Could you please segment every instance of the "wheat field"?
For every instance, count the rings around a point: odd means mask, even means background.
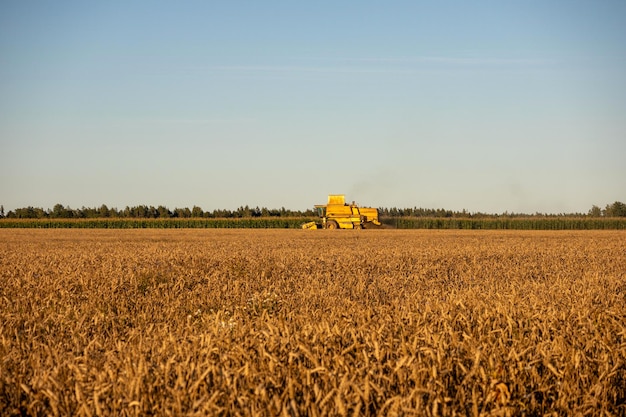
[[[502,416],[585,415],[626,416],[626,231],[412,231],[194,230],[68,230],[4,229],[0,231],[0,408],[3,415],[235,415],[286,416],[347,415]]]

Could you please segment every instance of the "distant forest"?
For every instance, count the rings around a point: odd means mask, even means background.
[[[282,208],[276,209],[242,206],[235,210],[220,209],[209,211],[205,211],[199,207],[170,209],[161,205],[157,207],[144,205],[129,207],[120,210],[108,207],[104,204],[97,208],[85,208],[75,209],[57,203],[52,209],[46,209],[33,207],[19,208],[5,213],[4,207],[0,205],[0,218],[17,219],[78,219],[101,218],[139,218],[143,219],[172,218],[245,218],[278,217],[282,218],[297,217],[316,217],[315,210],[297,211]],[[415,217],[444,218],[463,218],[526,217],[626,217],[626,204],[616,201],[603,209],[595,205],[586,213],[560,213],[556,214],[540,213],[529,214],[525,213],[513,213],[491,214],[478,212],[472,213],[465,210],[457,211],[442,209],[408,208],[379,208],[379,215],[384,218]]]

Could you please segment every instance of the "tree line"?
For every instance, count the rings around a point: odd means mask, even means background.
[[[287,218],[300,217],[316,217],[316,212],[312,209],[303,211],[299,210],[290,210],[283,207],[279,209],[272,209],[256,207],[241,206],[235,210],[221,209],[206,211],[196,205],[191,208],[176,208],[172,210],[162,205],[156,207],[152,206],[142,205],[131,207],[127,206],[123,209],[111,208],[104,204],[99,207],[93,208],[84,207],[77,209],[57,204],[51,209],[47,209],[32,207],[19,208],[5,213],[4,207],[0,205],[0,218],[20,219],[78,219],[101,218],[128,218],[151,219],[180,218],[250,218],[273,217]],[[409,208],[379,208],[380,217],[392,218],[411,217],[444,218],[483,218],[506,217],[510,218],[521,217],[626,217],[626,204],[617,201],[602,208],[595,205],[586,213],[563,213],[555,214],[537,213],[531,214],[506,212],[501,214],[491,214],[478,212],[472,213],[465,210],[457,211],[443,209]]]
[[[51,209],[46,210],[36,207],[30,207],[20,208],[4,213],[4,209],[0,205],[0,217],[11,218],[72,219],[107,218],[143,218],[148,219],[181,218],[239,218],[272,217],[310,217],[315,215],[314,210],[296,211],[284,208],[276,209],[242,206],[235,210],[220,209],[205,211],[197,206],[181,208],[170,209],[162,205],[156,206],[140,205],[131,207],[127,206],[123,209],[111,208],[104,204],[96,208],[83,207],[77,210],[61,204],[57,204]]]
[[[510,218],[521,217],[620,217],[626,217],[626,204],[618,201],[611,204],[607,204],[603,210],[598,206],[594,205],[587,213],[544,213],[536,212],[532,214],[524,213],[505,212],[500,214],[494,214],[479,212],[468,212],[467,210],[457,211],[442,209],[408,208],[401,209],[397,208],[379,208],[379,215],[386,217],[417,217],[440,218],[483,218],[506,217]]]

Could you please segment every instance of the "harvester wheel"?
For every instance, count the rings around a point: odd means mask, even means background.
[[[362,225],[360,224],[356,224],[352,227],[354,227],[354,229],[362,229]]]
[[[338,225],[337,222],[331,220],[327,222],[327,229],[338,229]]]

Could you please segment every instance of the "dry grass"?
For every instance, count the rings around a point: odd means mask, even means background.
[[[0,230],[0,410],[9,415],[433,415],[626,415],[626,232],[417,231],[177,230]]]

